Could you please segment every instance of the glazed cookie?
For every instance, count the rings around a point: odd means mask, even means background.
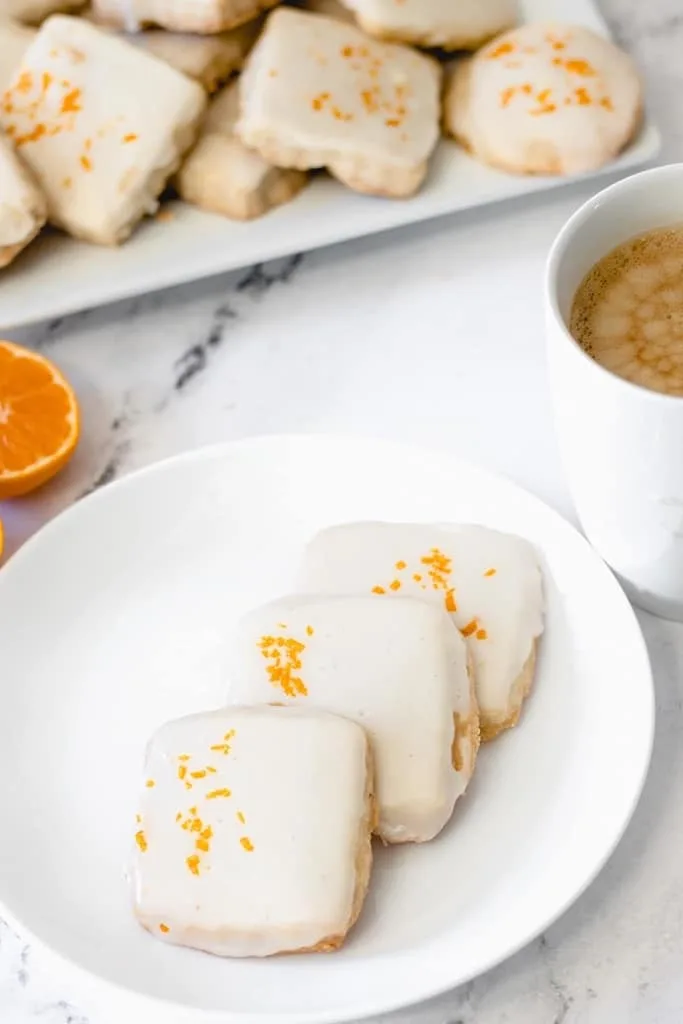
[[[29,244],[42,228],[46,220],[46,202],[41,192],[5,137],[0,134],[0,267],[5,267]]]
[[[241,116],[236,130],[243,143],[277,166],[303,169],[327,167],[335,177],[357,191],[398,197],[410,195],[418,189],[427,171],[428,159],[438,140],[440,70],[434,61],[406,47],[375,42],[355,27],[322,15],[282,7],[269,16],[265,29],[250,56],[241,79]]]
[[[474,768],[479,741],[479,723],[473,684],[469,674],[466,645],[443,610],[414,599],[380,602],[371,596],[339,597],[287,597],[249,613],[238,625],[229,699],[239,703],[264,703],[276,701],[312,708],[323,708],[355,720],[366,729],[372,743],[377,773],[378,833],[386,843],[421,842],[433,838],[449,820],[456,800],[464,793]]]
[[[223,32],[255,19],[264,11],[276,5],[281,0],[92,0],[93,14],[97,20],[131,32],[144,26],[155,25],[171,31],[204,34]]]
[[[234,127],[239,111],[238,83],[234,82],[215,97],[211,104],[199,141],[182,166],[177,176],[176,185],[181,198],[189,203],[225,216],[242,220],[258,217],[293,198],[306,185],[307,175],[300,171],[279,169],[270,164],[257,153],[246,148],[235,136]]]
[[[27,51],[10,89],[4,94],[1,119],[4,128],[47,196],[49,220],[76,237],[111,245],[126,239],[139,219],[157,208],[157,198],[194,138],[206,102],[205,93],[198,85],[171,68],[82,19],[55,16],[46,21]]]
[[[444,99],[444,128],[481,160],[511,172],[542,174],[576,174],[595,170],[616,156],[632,138],[641,119],[642,95],[640,79],[629,57],[611,42],[582,27],[552,24],[528,25],[499,37],[471,58],[456,66]]]
[[[360,26],[371,35],[429,47],[439,47],[446,50],[475,49],[496,34],[514,25],[517,20],[517,8],[515,0],[400,0],[343,0],[346,7],[353,11]]]
[[[330,528],[317,535],[306,548],[298,585],[302,592],[372,594],[384,604],[388,597],[407,595],[429,601],[447,611],[467,641],[473,663],[483,740],[489,740],[518,721],[524,699],[530,691],[533,680],[537,640],[543,629],[542,581],[537,558],[531,544],[520,538],[478,526],[444,526],[413,524],[357,523]]]
[[[264,707],[224,709],[169,722],[156,733],[148,747],[142,800],[134,828],[135,840],[131,871],[135,915],[146,929],[163,941],[229,957],[263,957],[286,952],[322,952],[339,948],[361,911],[369,881],[372,860],[371,835],[374,814],[371,756],[364,731],[352,722],[314,709]]]

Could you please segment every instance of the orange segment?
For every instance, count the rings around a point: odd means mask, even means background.
[[[19,496],[34,490],[55,475],[70,459],[78,442],[79,430],[79,415],[76,397],[71,387],[54,365],[38,354],[8,341],[0,341],[0,499]]]

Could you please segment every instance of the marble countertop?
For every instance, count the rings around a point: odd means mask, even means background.
[[[541,287],[543,263],[549,244],[564,220],[596,187],[580,186],[301,256],[16,332],[14,338],[36,346],[60,363],[77,386],[84,413],[84,440],[69,470],[37,496],[2,508],[10,552],[53,515],[93,489],[151,461],[206,443],[260,433],[337,431],[370,434],[452,450],[517,480],[573,520],[574,515],[557,456],[545,379]],[[557,925],[508,963],[457,992],[392,1017],[397,1023],[443,1024],[680,1024],[683,1012],[683,627],[640,615],[655,670],[659,713],[654,760],[645,793],[624,841],[596,883]],[[661,161],[683,160],[683,7],[680,0],[603,0],[602,5],[617,36],[635,55],[646,76],[650,108],[666,139]],[[112,1024],[104,1011],[69,988],[51,960],[27,944],[0,920],[0,1020],[5,1024]]]

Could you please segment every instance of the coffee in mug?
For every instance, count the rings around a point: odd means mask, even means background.
[[[584,278],[574,297],[569,322],[570,332],[587,354],[608,370],[627,380],[651,390],[683,397],[683,224],[654,229],[630,239],[615,248],[596,263]]]

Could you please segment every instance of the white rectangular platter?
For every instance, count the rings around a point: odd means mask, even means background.
[[[254,222],[240,223],[205,213],[181,203],[170,204],[168,219],[147,221],[122,248],[100,248],[48,232],[0,276],[0,329],[33,322],[231,270],[295,252],[300,252],[498,201],[561,186],[568,178],[515,176],[493,170],[472,159],[455,143],[443,140],[435,157],[426,184],[415,198],[399,201],[358,195],[321,175],[291,203]],[[584,24],[606,35],[608,30],[593,0],[520,0],[523,20],[561,21]],[[638,137],[618,159],[601,170],[600,174],[626,171],[655,157],[661,141],[656,127],[646,120]]]

